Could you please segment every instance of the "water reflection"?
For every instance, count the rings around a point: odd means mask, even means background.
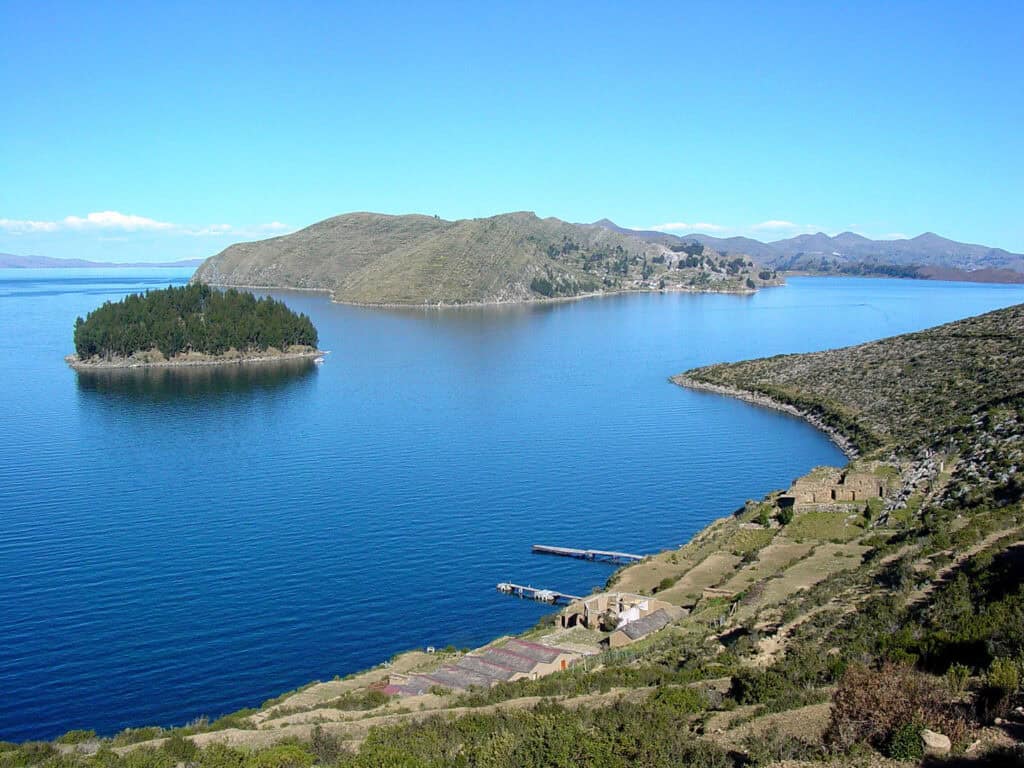
[[[93,371],[77,371],[79,392],[165,400],[175,398],[230,394],[242,392],[278,390],[310,377],[317,367],[310,358],[280,361],[209,366],[110,369]]]

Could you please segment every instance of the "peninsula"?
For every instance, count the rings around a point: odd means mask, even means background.
[[[262,362],[318,357],[324,353],[317,349],[318,334],[309,317],[292,312],[284,303],[268,297],[257,299],[253,294],[232,289],[221,292],[200,283],[130,295],[118,302],[108,302],[76,321],[74,331],[75,354],[65,359],[76,370],[139,367],[216,365],[258,361]]]
[[[330,292],[335,301],[371,305],[451,305],[508,303],[549,300],[631,291],[670,290],[745,293],[782,282],[772,269],[762,269],[741,253],[727,256],[704,244],[620,232],[600,224],[571,224],[555,218],[542,219],[527,211],[484,218],[447,221],[434,216],[351,213],[330,218],[288,235],[255,242],[234,244],[206,261],[196,272],[192,281],[221,286],[308,289]]]
[[[709,525],[684,546],[656,554],[616,572],[601,593],[577,600],[517,639],[502,638],[477,651],[410,652],[372,670],[308,686],[238,713],[173,729],[129,729],[107,740],[76,730],[51,744],[8,745],[6,765],[39,765],[58,756],[71,768],[197,765],[206,768],[288,766],[598,765],[809,766],[843,766],[859,755],[885,765],[958,755],[956,765],[1021,765],[1024,644],[1024,381],[1024,304],[915,333],[843,349],[705,367],[677,377],[680,385],[731,393],[811,416],[845,440],[855,458],[844,468],[823,467]]]

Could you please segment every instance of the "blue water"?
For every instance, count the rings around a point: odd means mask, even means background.
[[[188,278],[176,271],[2,271],[0,278],[0,739],[48,738],[80,726],[110,733],[128,725],[175,724],[252,705],[309,680],[347,674],[407,648],[435,645],[471,646],[531,625],[550,608],[498,595],[494,583],[507,579],[579,593],[605,581],[608,566],[529,554],[531,542],[648,552],[678,545],[711,520],[819,465],[844,460],[832,444],[801,421],[725,398],[681,390],[665,380],[673,373],[714,361],[843,345],[916,329],[1024,300],[1024,287],[871,280],[800,279],[753,296],[634,295],[545,306],[441,311],[384,311],[333,305],[321,295],[276,294],[313,318],[331,355],[323,367],[82,378],[64,366],[74,318],[106,300]]]

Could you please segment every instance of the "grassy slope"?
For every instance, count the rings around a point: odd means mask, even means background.
[[[701,269],[670,270],[652,259],[678,257],[665,246],[594,226],[570,224],[553,218],[540,219],[531,213],[513,213],[481,219],[447,221],[423,215],[391,216],[369,213],[352,213],[328,219],[287,236],[234,245],[203,263],[194,279],[217,284],[329,289],[339,301],[376,304],[422,304],[514,301],[544,297],[530,287],[534,277],[561,283],[559,296],[634,287],[633,280],[642,280],[644,258],[655,272],[648,277],[653,288],[663,276],[670,287],[701,281]],[[712,271],[705,273],[713,280],[702,288],[723,290],[744,290],[747,277],[762,285],[755,269],[747,269],[731,277]],[[622,253],[630,257],[628,275],[614,271],[613,266]],[[553,257],[547,254],[550,246],[560,249],[567,241],[579,247]]]
[[[758,393],[818,414],[845,434],[863,451],[885,446],[917,447],[929,444],[955,424],[967,424],[975,413],[1000,400],[1020,396],[1024,391],[1024,305],[1020,305],[919,332],[843,349],[800,355],[787,355],[695,369],[679,377],[680,382],[687,379]]]

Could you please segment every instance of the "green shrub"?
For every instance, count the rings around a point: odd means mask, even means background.
[[[991,687],[1004,691],[1008,695],[1016,692],[1020,686],[1020,668],[1015,660],[1003,658],[995,658],[991,664],[986,677],[986,683]]]
[[[321,726],[317,724],[311,734],[310,749],[319,765],[331,765],[337,763],[342,756],[349,754],[343,742],[338,736],[325,732]]]
[[[743,739],[742,745],[747,754],[748,764],[754,766],[768,766],[781,761],[792,760],[812,760],[820,755],[821,749],[792,735],[782,733],[775,724],[759,733],[751,733]]]
[[[1020,667],[1015,660],[1004,658],[996,658],[992,662],[985,676],[985,683],[983,688],[979,693],[977,704],[980,718],[984,721],[990,721],[997,717],[1005,717],[1011,708],[1013,698],[1020,687],[1020,680],[1021,674]]]
[[[365,710],[375,709],[389,702],[390,697],[381,691],[375,690],[367,691],[352,691],[329,701],[326,705],[332,708],[346,711]]]
[[[649,697],[651,702],[657,706],[664,707],[675,713],[691,714],[703,711],[708,708],[705,697],[698,691],[688,687],[666,686],[660,688]]]
[[[794,515],[793,509],[789,506],[784,508],[780,509],[776,516],[777,521],[783,526],[785,526],[792,522]]]
[[[122,764],[122,757],[112,749],[109,742],[102,742],[97,750],[89,759],[89,768],[121,768]]]
[[[185,738],[182,734],[175,732],[162,744],[162,749],[177,762],[189,762],[194,760],[198,752],[198,748],[192,740]]]
[[[126,728],[114,736],[111,742],[114,747],[126,746],[145,741],[149,741],[163,736],[163,729],[156,726],[151,727],[133,728]]]
[[[923,749],[922,736],[923,726],[919,723],[915,722],[903,725],[896,729],[888,738],[884,752],[888,757],[899,760],[917,760],[923,757]]]
[[[252,708],[247,708],[219,717],[207,726],[206,730],[212,731],[223,730],[230,728],[247,729],[251,729],[255,727],[251,720],[251,716],[259,711]]]
[[[47,742],[24,742],[14,751],[3,753],[0,763],[4,768],[22,768],[26,766],[35,765],[56,756],[58,752],[54,746]]]
[[[122,758],[121,764],[126,768],[174,768],[177,762],[171,755],[161,749],[156,749],[149,747],[140,747],[127,752]]]
[[[297,744],[281,744],[257,753],[246,760],[246,768],[306,768],[314,762],[314,756]]]
[[[63,744],[79,744],[96,739],[96,734],[95,730],[88,730],[79,729],[75,730],[71,730],[56,739],[56,743]]]
[[[242,768],[246,761],[246,753],[242,751],[220,743],[213,743],[201,750],[198,756],[198,763],[201,768]]]
[[[655,593],[664,591],[669,589],[677,583],[679,577],[664,577],[658,584],[654,591]]]
[[[952,693],[959,694],[965,690],[967,682],[970,676],[970,668],[965,665],[958,663],[953,663],[947,670],[945,675],[946,681]]]

